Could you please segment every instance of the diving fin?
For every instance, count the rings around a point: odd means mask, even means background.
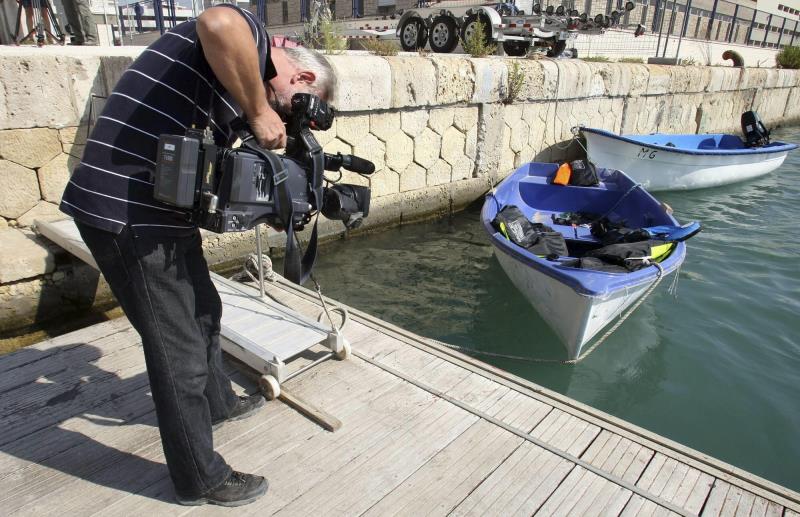
[[[701,223],[694,221],[680,226],[670,225],[662,225],[644,228],[641,229],[646,231],[652,239],[674,242],[679,242],[684,241],[694,236],[702,230]]]

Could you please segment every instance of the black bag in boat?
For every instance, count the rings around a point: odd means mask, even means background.
[[[599,179],[595,165],[591,161],[575,160],[570,162],[571,172],[569,184],[575,186],[595,186],[599,184]]]
[[[605,262],[598,258],[588,256],[579,259],[575,259],[575,262],[570,264],[564,264],[569,266],[584,269],[613,273],[627,273],[630,271],[626,267]]]
[[[664,244],[663,242],[647,240],[638,242],[613,244],[585,253],[585,257],[590,257],[598,259],[606,263],[624,267],[629,271],[635,271],[643,268],[647,266],[644,260],[636,260],[645,257],[649,257],[651,253],[651,246]]]
[[[493,226],[513,242],[522,247],[527,248],[535,243],[538,239],[533,224],[525,216],[518,207],[511,205],[507,205],[497,214],[493,221]]]
[[[533,223],[528,220],[518,207],[511,205],[506,205],[497,215],[493,221],[493,226],[513,242],[537,255],[544,256],[564,256],[568,254],[566,244],[563,235],[550,227],[539,223]]]
[[[607,218],[603,218],[594,222],[591,226],[591,234],[600,239],[603,246],[620,243],[629,243],[638,242],[650,239],[650,235],[647,231],[640,229],[634,229],[626,227],[624,222],[612,222]]]
[[[532,223],[537,236],[536,241],[528,247],[528,250],[537,255],[552,258],[556,256],[568,256],[568,251],[565,239],[561,233],[554,230],[550,227],[540,223]]]

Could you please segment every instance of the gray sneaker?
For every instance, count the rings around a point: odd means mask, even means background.
[[[207,504],[229,507],[240,506],[252,503],[264,495],[268,488],[268,482],[264,477],[232,471],[229,477],[218,487],[198,497],[187,497],[176,495],[176,499],[179,504],[187,506],[197,506]]]

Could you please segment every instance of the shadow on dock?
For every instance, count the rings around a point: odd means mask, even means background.
[[[124,492],[134,493],[141,490],[142,484],[131,480],[162,479],[167,476],[166,464],[146,458],[147,453],[134,454],[117,449],[113,443],[123,441],[130,446],[130,437],[137,434],[152,437],[152,431],[141,432],[157,425],[146,373],[141,367],[141,350],[139,344],[111,352],[116,357],[108,371],[99,365],[108,362],[109,352],[85,343],[69,343],[43,350],[29,347],[7,357],[3,364],[0,385],[0,418],[4,431],[0,437],[0,450],[9,456],[3,460],[4,507],[7,512],[20,508],[59,488],[58,478],[77,478]],[[55,483],[41,483],[41,487],[33,490],[17,470],[36,465],[45,466],[66,476],[54,475]],[[155,455],[160,453],[160,445],[144,444]],[[109,465],[125,466],[110,474],[106,469]],[[156,494],[153,498],[172,497],[168,492]]]

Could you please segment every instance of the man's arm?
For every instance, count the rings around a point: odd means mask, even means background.
[[[272,149],[285,147],[286,141],[285,125],[268,103],[260,71],[258,51],[248,21],[236,10],[226,7],[213,7],[203,12],[197,19],[197,29],[205,57],[218,80],[226,89],[243,109],[253,133],[261,146]]]

